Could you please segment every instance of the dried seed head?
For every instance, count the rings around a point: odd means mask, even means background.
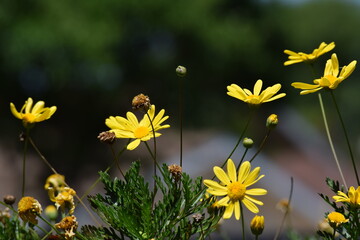
[[[184,67],[179,65],[176,69],[176,74],[180,77],[185,77],[187,72],[187,69]]]
[[[98,135],[97,139],[98,138],[101,142],[110,144],[114,143],[114,142],[116,138],[115,133],[108,131],[104,131],[106,132],[102,132]]]
[[[16,198],[12,195],[5,195],[3,199],[5,203],[9,205],[13,205],[15,202]]]
[[[178,181],[181,177],[182,173],[182,167],[178,165],[174,164],[173,165],[169,165],[168,168],[169,172],[173,175],[171,176],[176,180],[174,181]]]
[[[192,217],[194,220],[194,222],[199,223],[204,219],[204,215],[199,213],[192,215]]]
[[[147,96],[143,94],[138,94],[140,95],[135,96],[132,101],[132,108],[135,110],[142,110],[146,111],[151,107],[150,98]]]

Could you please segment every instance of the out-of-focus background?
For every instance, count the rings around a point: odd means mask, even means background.
[[[195,176],[212,177],[212,166],[221,164],[233,147],[243,128],[249,112],[247,105],[226,95],[226,86],[233,83],[251,89],[257,79],[263,79],[265,87],[278,83],[282,84],[281,92],[287,92],[287,97],[261,106],[250,125],[247,136],[252,137],[257,148],[265,133],[265,120],[270,113],[278,113],[280,121],[279,126],[272,134],[262,153],[252,164],[261,166],[266,176],[257,186],[268,188],[269,193],[261,210],[267,223],[264,235],[273,236],[281,222],[282,213],[274,207],[278,201],[289,196],[290,176],[294,177],[293,211],[286,226],[292,226],[303,234],[312,234],[327,208],[318,197],[317,192],[327,192],[325,177],[340,179],[327,142],[316,93],[299,97],[299,91],[289,86],[293,81],[311,82],[314,78],[313,71],[303,63],[284,67],[287,56],[283,53],[284,49],[309,53],[322,42],[334,42],[341,67],[360,57],[360,5],[358,1],[306,0],[196,0],[169,1],[163,0],[142,1],[132,0],[26,1],[3,0],[0,4],[0,183],[0,194],[21,195],[21,173],[23,144],[18,140],[22,129],[21,121],[14,118],[9,111],[9,103],[13,102],[19,110],[29,96],[35,101],[44,100],[47,106],[57,105],[58,110],[50,120],[37,124],[31,134],[38,147],[57,171],[65,175],[68,183],[81,195],[97,177],[97,172],[111,164],[111,151],[96,138],[99,133],[107,129],[103,121],[110,116],[123,116],[130,110],[132,97],[140,93],[149,95],[153,104],[166,110],[171,128],[162,131],[163,135],[158,140],[160,162],[177,163],[179,152],[179,80],[174,71],[179,64],[187,67],[188,75],[183,79],[184,117],[184,170]],[[359,156],[359,132],[360,104],[358,92],[360,74],[356,69],[351,77],[343,82],[335,93],[348,130],[355,156]],[[334,139],[349,185],[355,185],[344,138],[330,96],[325,91],[323,97]],[[30,147],[27,174],[27,193],[47,202],[43,184],[50,171]],[[145,147],[123,154],[120,161],[125,171],[131,161],[142,159],[145,172],[152,167]],[[229,219],[224,224],[222,235],[229,236],[240,234],[240,223]],[[327,53],[316,62],[315,70],[320,77],[326,61],[332,53]],[[239,148],[233,158],[240,159],[243,149]],[[127,140],[122,140],[116,146],[119,150]],[[247,212],[248,220],[253,216]],[[114,169],[113,176],[119,175]]]

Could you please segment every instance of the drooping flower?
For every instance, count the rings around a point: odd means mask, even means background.
[[[328,221],[330,226],[334,228],[336,228],[340,225],[349,221],[349,219],[346,219],[344,215],[338,212],[330,212],[327,217],[327,221]]]
[[[285,93],[281,93],[277,95],[275,95],[281,88],[281,84],[276,84],[272,86],[267,88],[261,92],[262,87],[263,83],[262,80],[258,79],[254,86],[253,93],[249,90],[244,88],[244,89],[235,84],[231,84],[231,85],[227,87],[228,92],[227,93],[228,95],[238,99],[247,103],[251,106],[256,106],[266,102],[274,101],[275,100],[283,97],[287,95]]]
[[[264,229],[264,216],[259,216],[257,215],[251,220],[250,224],[250,228],[252,233],[256,236],[261,235]]]
[[[55,224],[55,227],[61,229],[65,231],[65,239],[68,240],[73,239],[75,235],[75,232],[78,226],[78,223],[75,216],[71,215],[73,216],[67,216],[62,219],[59,223]]]
[[[254,184],[265,176],[263,175],[259,176],[260,171],[260,167],[257,167],[251,171],[251,164],[247,161],[242,163],[240,167],[239,172],[237,173],[235,165],[233,161],[230,158],[227,162],[227,174],[222,168],[215,166],[213,170],[216,176],[221,182],[219,183],[215,181],[206,179],[203,183],[208,187],[207,192],[215,196],[225,196],[218,201],[218,205],[226,207],[223,217],[225,219],[231,218],[234,211],[236,220],[239,220],[241,215],[240,208],[240,204],[243,203],[250,211],[254,213],[258,213],[259,211],[258,207],[254,204],[262,205],[264,203],[250,196],[251,195],[265,195],[267,192],[267,190],[259,188],[248,189],[248,187]]]
[[[45,103],[44,101],[38,101],[33,107],[33,102],[32,98],[29,97],[19,112],[17,110],[14,104],[10,102],[10,109],[13,115],[17,118],[22,120],[25,127],[31,126],[33,124],[37,122],[40,122],[49,119],[55,112],[57,108],[56,106],[48,107],[44,107]]]
[[[34,198],[29,196],[26,196],[21,198],[18,204],[18,213],[20,218],[25,222],[29,222],[35,225],[38,223],[36,216],[39,214],[41,214],[42,210],[40,203],[35,199]]]
[[[45,190],[47,190],[50,188],[52,188],[54,192],[54,195],[56,195],[64,189],[66,185],[65,180],[65,176],[60,174],[51,174],[46,180],[46,182],[44,186]]]
[[[105,124],[111,129],[110,131],[115,133],[116,138],[130,138],[135,140],[128,144],[127,147],[128,150],[132,150],[139,146],[142,141],[147,141],[154,137],[153,130],[154,127],[155,137],[161,136],[161,134],[157,132],[162,129],[171,127],[169,124],[161,125],[164,121],[168,119],[168,116],[164,116],[165,110],[162,109],[155,117],[155,105],[152,105],[151,107],[143,117],[141,121],[139,122],[136,116],[131,112],[127,112],[126,118],[118,116],[114,117],[112,116],[106,119]]]
[[[299,93],[302,95],[312,93],[320,90],[324,88],[327,89],[336,89],[340,83],[350,76],[354,70],[356,66],[357,61],[353,61],[347,66],[342,67],[341,71],[339,71],[339,64],[338,59],[335,53],[331,55],[331,59],[327,60],[325,68],[323,77],[313,80],[314,84],[310,84],[299,82],[295,82],[290,85],[296,88],[304,90]]]
[[[76,194],[75,190],[72,190],[74,189],[68,187],[64,187],[64,189],[56,195],[54,193],[54,189],[50,187],[49,189],[48,187],[48,194],[51,201],[55,202],[55,206],[58,208],[61,207],[61,210],[64,211],[66,210],[64,209],[68,209],[69,213],[69,214],[73,214],[75,208],[74,197]]]
[[[346,194],[340,191],[337,192],[337,196],[333,196],[333,199],[337,202],[346,202],[355,207],[359,207],[360,205],[360,187],[359,185],[355,191],[355,189],[352,185],[349,189],[348,194]]]
[[[298,53],[288,50],[284,50],[284,53],[289,55],[288,58],[288,62],[287,60],[284,64],[284,66],[287,66],[293,64],[302,62],[309,63],[313,62],[314,61],[320,56],[330,51],[335,48],[335,44],[336,43],[332,42],[329,44],[324,43],[326,42],[322,42],[319,47],[320,48],[314,49],[312,53],[308,54],[302,52],[298,52]]]

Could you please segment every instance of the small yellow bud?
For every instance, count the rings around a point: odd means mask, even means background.
[[[252,139],[250,138],[245,137],[243,140],[243,146],[246,148],[251,148],[252,147],[254,143]]]
[[[264,229],[264,216],[260,216],[256,215],[251,221],[250,225],[251,231],[255,236],[261,235]]]
[[[179,65],[176,69],[176,74],[180,77],[185,77],[187,73],[187,69],[184,67]]]
[[[278,116],[275,114],[271,114],[267,119],[266,123],[266,127],[269,129],[274,129],[278,124]]]
[[[58,215],[58,211],[56,207],[54,205],[50,205],[46,207],[44,211],[46,216],[51,220],[54,221],[56,220]]]

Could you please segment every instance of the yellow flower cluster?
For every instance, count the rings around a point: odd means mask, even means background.
[[[26,196],[21,198],[18,204],[18,213],[20,218],[25,222],[29,222],[35,225],[38,223],[37,218],[36,220],[37,215],[41,214],[42,212],[42,208],[40,204],[37,200],[32,197],[28,196]]]

